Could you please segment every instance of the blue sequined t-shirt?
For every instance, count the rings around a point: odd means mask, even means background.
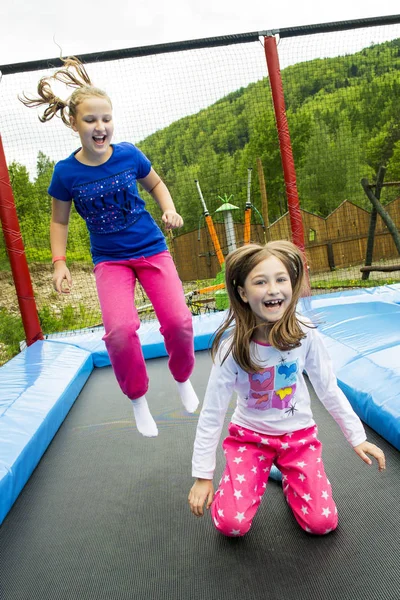
[[[161,230],[145,207],[145,203],[139,195],[136,181],[145,177],[150,173],[151,163],[143,153],[132,144],[125,142],[112,145],[113,153],[106,163],[98,166],[90,166],[82,164],[75,158],[76,151],[66,159],[58,162],[55,167],[48,193],[57,200],[66,201],[73,200],[77,211],[85,221],[89,230],[92,256],[94,264],[105,261],[152,256],[167,249],[165,238]]]

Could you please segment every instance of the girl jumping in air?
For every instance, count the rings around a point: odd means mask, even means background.
[[[265,245],[249,244],[234,251],[226,257],[226,286],[230,300],[230,308],[225,320],[216,333],[212,348],[213,365],[197,428],[193,457],[193,475],[196,479],[188,498],[191,510],[197,516],[202,516],[204,505],[210,509],[214,526],[226,536],[243,536],[249,530],[266,488],[271,467],[275,464],[281,472],[283,493],[300,527],[309,533],[324,534],[335,529],[338,521],[337,510],[321,456],[322,447],[311,410],[310,397],[303,374],[305,370],[319,398],[339,425],[349,443],[364,462],[372,464],[368,454],[377,459],[380,472],[385,469],[385,457],[380,449],[367,441],[362,423],[337,385],[328,353],[318,332],[311,322],[297,315],[296,308],[305,281],[303,257],[297,247],[288,241],[273,241]],[[229,434],[223,442],[226,464],[218,489],[214,496],[213,481],[217,447],[233,390],[237,393],[237,404],[229,426]]]
[[[114,126],[111,100],[105,92],[93,86],[83,65],[75,58],[63,59],[64,66],[48,78],[42,78],[38,85],[38,98],[21,97],[21,102],[30,107],[48,105],[40,120],[46,122],[56,115],[79,135],[81,146],[65,159],[56,164],[48,192],[53,197],[50,237],[54,268],[53,281],[54,289],[59,293],[68,293],[72,284],[72,277],[66,263],[66,252],[69,218],[72,201],[88,227],[96,282],[105,331],[104,339],[115,375],[122,391],[132,402],[137,428],[145,436],[152,437],[158,434],[157,426],[149,410],[145,395],[148,389],[148,377],[138,333],[140,322],[134,303],[134,296],[136,280],[140,282],[153,305],[169,357],[169,368],[174,378],[185,409],[194,413],[199,403],[189,379],[194,367],[194,349],[191,313],[186,305],[183,289],[163,234],[147,210],[137,188],[137,181],[151,195],[161,208],[163,222],[167,230],[182,227],[183,220],[176,210],[168,189],[153,169],[149,160],[137,147],[127,142],[112,144]],[[51,80],[58,80],[75,89],[67,101],[55,96],[51,88]]]

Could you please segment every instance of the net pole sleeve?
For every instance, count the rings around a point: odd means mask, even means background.
[[[40,339],[44,339],[40,324],[30,275],[27,262],[14,199],[8,172],[1,136],[0,137],[0,216],[4,237],[5,243],[10,263],[20,311],[26,336],[26,342],[28,346]]]
[[[250,243],[251,227],[251,208],[246,208],[245,211],[244,232],[244,244],[246,245]]]
[[[218,238],[212,219],[210,215],[207,215],[205,218],[211,239],[219,262],[220,266],[222,266],[224,262],[224,258],[219,242]]]
[[[285,184],[292,235],[293,242],[304,252],[305,246],[304,233],[297,189],[295,168],[286,113],[284,96],[276,40],[274,36],[266,36],[264,39],[264,46],[276,120]]]

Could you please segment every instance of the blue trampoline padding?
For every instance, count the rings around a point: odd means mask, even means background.
[[[342,368],[337,372],[339,385],[362,420],[370,426],[395,447],[400,450],[400,365],[399,361],[400,351],[399,344],[394,352],[393,347],[361,357]],[[395,356],[398,364],[393,364]]]
[[[47,448],[93,369],[93,362],[89,352],[70,346],[38,341],[3,366],[0,371],[0,525]]]
[[[395,285],[395,289],[383,292],[379,287],[375,294],[368,290],[358,290],[352,297],[348,294],[341,296],[331,296],[332,305],[328,304],[328,297],[313,297],[303,303],[303,312],[318,322],[332,361],[339,385],[362,420],[400,450],[400,303],[400,287]]]

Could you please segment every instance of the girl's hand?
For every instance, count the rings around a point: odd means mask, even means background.
[[[354,447],[354,451],[358,454],[363,461],[369,465],[373,464],[371,460],[367,455],[368,454],[372,456],[376,459],[378,463],[378,467],[379,471],[383,471],[386,467],[385,462],[385,456],[383,452],[380,448],[373,444],[366,441]]]
[[[70,289],[72,286],[72,280],[70,272],[64,261],[58,261],[54,263],[53,284],[54,290],[59,293],[67,294],[70,293]],[[66,281],[66,285],[67,286],[63,285],[64,279]]]
[[[191,489],[189,495],[188,499],[191,511],[194,515],[199,517],[204,515],[204,507],[205,501],[207,510],[210,508],[213,499],[214,493],[213,483],[212,480],[204,479],[197,479]]]
[[[166,229],[169,230],[182,227],[183,225],[183,220],[181,216],[174,210],[169,209],[164,212],[162,216],[162,221],[164,222],[165,226]]]

